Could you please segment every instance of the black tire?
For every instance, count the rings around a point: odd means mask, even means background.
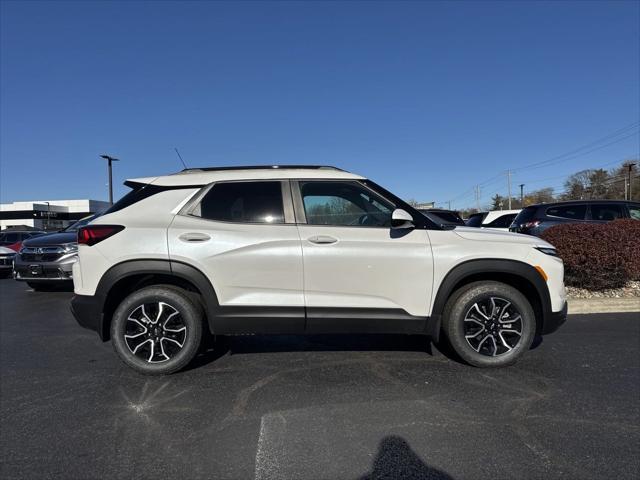
[[[148,286],[133,293],[124,299],[114,313],[111,325],[111,336],[114,349],[123,362],[138,372],[147,375],[163,375],[173,373],[187,366],[197,353],[201,344],[204,317],[202,308],[183,290],[173,286]]]
[[[56,286],[57,285],[47,282],[26,282],[29,287],[38,292],[49,292],[55,290]]]
[[[530,347],[535,337],[536,327],[535,315],[530,303],[520,291],[506,284],[494,281],[478,281],[464,286],[453,294],[445,306],[443,318],[443,330],[451,347],[460,358],[471,365],[478,367],[502,367],[514,364]]]

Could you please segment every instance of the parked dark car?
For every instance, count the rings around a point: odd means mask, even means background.
[[[72,266],[77,260],[77,229],[87,224],[97,216],[93,215],[76,222],[65,229],[58,232],[39,236],[24,241],[20,250],[13,259],[13,273],[15,280],[24,281],[35,290],[48,290],[56,286],[65,285],[69,288],[72,284]]]
[[[47,232],[35,230],[24,230],[4,229],[0,235],[0,246],[7,247],[14,245],[19,244],[25,240],[31,238],[35,236],[43,235]]]
[[[569,223],[604,223],[621,218],[629,218],[640,220],[640,202],[609,200],[587,200],[585,201],[572,201],[534,205],[526,207],[517,215],[509,229],[514,232],[539,236],[548,228],[554,225]]]
[[[465,222],[457,211],[442,209],[419,209],[417,210],[426,216],[436,223],[440,225],[447,225],[464,226]]]

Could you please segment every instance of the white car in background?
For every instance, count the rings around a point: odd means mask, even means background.
[[[470,227],[494,229],[495,230],[508,231],[511,224],[521,210],[520,208],[516,210],[501,210],[485,212],[481,212],[470,215],[466,222],[466,226]]]

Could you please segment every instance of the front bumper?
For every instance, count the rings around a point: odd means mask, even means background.
[[[551,312],[545,319],[541,333],[543,335],[549,334],[554,332],[567,321],[567,316],[568,306],[565,300],[562,310],[558,312]]]
[[[77,260],[77,255],[73,255],[61,258],[57,261],[49,262],[23,260],[19,253],[14,258],[13,264],[14,278],[20,281],[72,281],[72,266]]]
[[[13,262],[15,255],[16,254],[12,255],[1,255],[0,258],[0,270],[11,270],[13,267]]]
[[[107,340],[109,337],[109,332],[104,332],[104,325],[101,299],[97,296],[83,295],[74,295],[71,300],[70,308],[73,315],[80,326],[97,332],[102,340]]]

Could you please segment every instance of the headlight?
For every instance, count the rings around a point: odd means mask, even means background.
[[[534,247],[534,248],[543,253],[548,255],[557,257],[558,255],[556,249],[551,247],[543,247],[539,246],[541,247]]]
[[[65,244],[64,247],[66,253],[73,253],[78,251],[78,247],[77,243],[73,243],[69,244]]]

